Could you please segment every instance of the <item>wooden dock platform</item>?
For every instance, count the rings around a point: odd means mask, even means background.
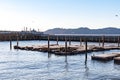
[[[114,59],[112,58],[120,56],[120,53],[113,53],[111,54],[103,54],[92,56],[91,55],[92,60],[107,61],[112,60]],[[117,58],[115,58],[115,59],[116,59]]]
[[[109,46],[101,47],[93,45],[89,45],[88,44],[87,49],[86,51],[85,45],[79,46],[81,45],[71,45],[67,46],[67,47],[66,49],[65,45],[63,45],[51,44],[50,46],[49,44],[49,48],[48,50],[48,45],[39,45],[25,46],[14,46],[14,49],[27,50],[34,51],[47,52],[52,53],[58,55],[71,55],[80,54],[88,52],[105,51],[104,50],[120,49],[118,48],[120,47],[107,47]]]

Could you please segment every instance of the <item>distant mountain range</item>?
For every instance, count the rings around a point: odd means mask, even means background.
[[[85,28],[81,27],[83,28],[71,29],[66,29],[58,28],[50,29],[44,32],[46,34],[120,34],[120,29],[119,28],[115,28],[111,27],[99,29],[93,29]]]

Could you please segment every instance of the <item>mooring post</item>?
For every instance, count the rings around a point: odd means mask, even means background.
[[[11,51],[12,47],[11,35],[9,36],[10,42],[10,49]]]
[[[103,34],[102,39],[102,46],[104,49],[104,38],[105,38]]]
[[[118,35],[118,46],[119,48],[120,37]]]
[[[116,38],[114,36],[114,42],[116,42]]]
[[[57,37],[57,46],[58,44],[58,35]]]
[[[94,42],[94,38],[92,37],[91,36],[91,41]]]
[[[85,58],[87,61],[87,37],[85,40]]]
[[[39,42],[41,40],[41,36],[39,34]]]
[[[35,35],[33,35],[33,40],[35,40]]]
[[[65,35],[65,52],[67,55],[67,39]]]
[[[19,37],[17,32],[17,48],[19,44]]]
[[[69,45],[71,45],[71,38],[69,36]]]
[[[100,45],[100,37],[99,39],[99,47]]]
[[[50,41],[50,36],[48,34],[48,54],[50,51],[50,42],[49,39]]]
[[[106,42],[110,43],[109,42],[109,38],[107,38]]]
[[[80,38],[80,46],[82,46],[82,38]]]

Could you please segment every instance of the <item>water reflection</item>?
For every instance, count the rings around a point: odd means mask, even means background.
[[[48,53],[48,57],[47,66],[47,70],[49,76],[50,74],[50,65],[51,59],[51,55],[52,54]]]
[[[85,59],[85,54],[83,54],[72,56],[57,56],[50,53],[49,54],[41,52],[24,51],[20,50],[19,51],[12,49],[11,51],[8,45],[10,43],[8,42],[1,42],[0,45],[0,60],[1,58],[0,64],[0,68],[1,72],[0,75],[0,79],[4,79],[3,80],[8,78],[8,80],[14,80],[16,79],[23,80],[23,78],[28,79],[35,80],[40,78],[42,80],[57,80],[55,79],[64,80],[102,80],[119,80],[120,78],[120,65],[117,65],[112,62],[114,61],[103,62],[91,60],[91,55],[94,54],[96,55],[104,53],[119,52],[120,50],[103,51],[97,52],[88,53],[88,58]],[[20,44],[21,46],[28,45],[38,45],[39,42],[37,41],[24,41]],[[48,43],[44,41],[40,43],[43,44]],[[16,43],[14,40],[13,45],[16,45]],[[116,75],[113,77],[111,77],[111,75]],[[107,74],[107,78],[106,76]]]
[[[85,57],[85,69],[84,78],[87,79],[89,75],[89,68],[87,62],[87,57]]]
[[[114,69],[115,69],[120,71],[120,64],[114,64]]]
[[[87,53],[84,54],[86,54],[85,57],[85,65],[87,65]]]
[[[51,56],[51,53],[48,53],[48,58],[52,57]]]
[[[65,56],[65,69],[67,73],[68,71],[68,65],[67,56]]]
[[[18,78],[21,74],[20,75],[20,71],[18,67],[20,67],[21,60],[20,59],[20,53],[18,51],[16,54],[16,60],[15,64],[16,64],[16,68],[14,69],[13,69],[16,74],[15,75],[16,78],[14,79],[18,79]],[[14,67],[11,63],[12,68],[15,67],[15,66]]]

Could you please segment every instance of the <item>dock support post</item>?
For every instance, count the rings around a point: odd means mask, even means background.
[[[71,45],[71,38],[69,36],[69,45]]]
[[[100,45],[100,37],[99,39],[99,47]]]
[[[80,38],[80,46],[82,46],[82,38]]]
[[[116,42],[116,38],[114,36],[114,44]]]
[[[57,46],[58,44],[58,35],[57,37]]]
[[[11,36],[9,37],[10,41],[10,51],[12,49],[12,45]]]
[[[104,36],[102,36],[102,46],[104,49]]]
[[[120,39],[119,35],[118,38],[118,46],[119,48]]]
[[[41,36],[39,34],[39,42],[41,40]]]
[[[106,42],[110,43],[109,42],[109,39],[108,37]]]
[[[17,33],[17,48],[19,44],[19,37]]]
[[[85,55],[85,59],[87,59],[87,39],[85,39],[85,52],[86,50]]]
[[[85,41],[85,49],[86,53],[85,56],[87,59],[87,38]]]
[[[91,42],[94,42],[94,38],[92,37],[90,38],[92,39]]]
[[[50,46],[49,35],[48,36],[48,54],[50,51]]]
[[[65,52],[67,55],[67,39],[65,35]]]

